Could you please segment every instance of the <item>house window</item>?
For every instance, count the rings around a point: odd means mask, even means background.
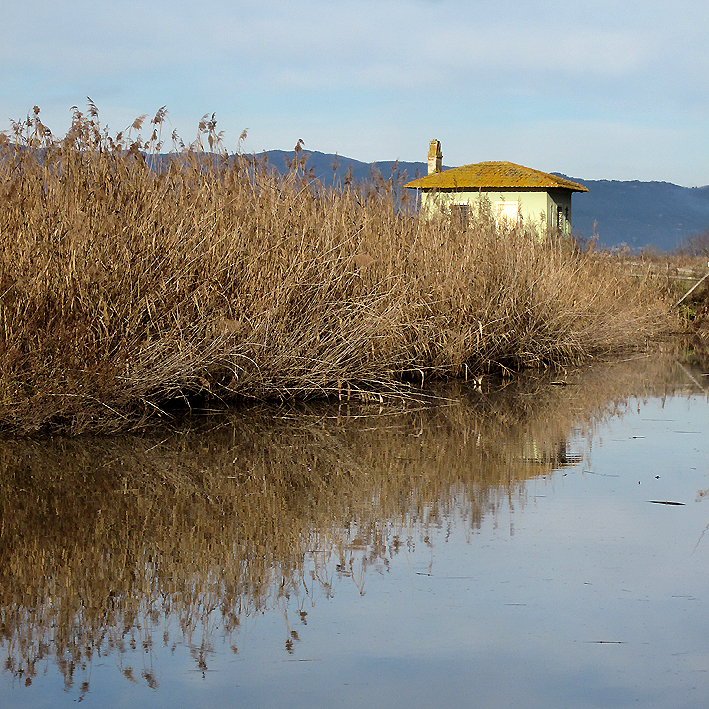
[[[495,204],[495,213],[498,224],[505,222],[509,225],[516,225],[518,221],[519,201],[497,201]]]
[[[470,205],[463,203],[453,203],[450,208],[451,217],[454,222],[455,223],[463,228],[467,228],[469,223]]]

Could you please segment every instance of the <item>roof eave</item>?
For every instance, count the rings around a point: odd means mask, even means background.
[[[405,188],[411,189],[434,190],[455,190],[476,191],[480,190],[487,191],[497,190],[518,191],[530,191],[535,190],[539,191],[560,190],[565,190],[573,192],[589,192],[588,188],[579,184],[569,185],[544,185],[540,186],[498,185],[457,185],[453,186],[443,185],[425,185],[417,184],[419,180],[415,180],[404,185]]]

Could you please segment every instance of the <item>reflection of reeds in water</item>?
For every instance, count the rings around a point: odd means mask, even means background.
[[[427,529],[443,524],[452,513],[461,514],[472,530],[507,503],[524,502],[524,480],[559,466],[564,443],[575,425],[588,425],[593,415],[609,412],[648,377],[637,365],[620,366],[620,384],[605,371],[585,379],[583,386],[551,386],[531,378],[512,381],[495,393],[446,392],[463,399],[463,403],[380,416],[364,407],[355,410],[333,409],[259,410],[201,423],[199,430],[176,432],[168,438],[122,438],[93,440],[7,441],[0,450],[0,501],[2,516],[0,555],[0,624],[7,669],[29,685],[42,659],[56,663],[68,685],[86,683],[93,656],[114,652],[126,679],[156,685],[151,659],[156,644],[188,643],[198,670],[207,668],[216,632],[226,635],[235,649],[240,622],[260,609],[283,607],[288,622],[286,650],[293,651],[298,639],[287,598],[331,593],[337,579],[351,579],[363,592],[368,568],[386,565],[399,549],[427,539]],[[131,649],[142,649],[143,667],[127,664]],[[302,602],[297,608],[303,621],[307,613]]]

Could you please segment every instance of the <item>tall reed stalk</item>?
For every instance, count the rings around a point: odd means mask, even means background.
[[[213,116],[200,122],[200,142],[184,148],[173,133],[175,148],[168,159],[160,155],[164,108],[150,121],[151,139],[140,139],[144,116],[113,138],[101,124],[92,102],[86,115],[75,109],[71,129],[59,140],[41,122],[38,108],[0,143],[0,429],[24,433],[45,429],[111,431],[136,427],[178,403],[343,395],[354,390],[381,394],[401,391],[405,379],[462,376],[501,367],[511,368],[573,363],[645,344],[673,326],[668,305],[643,283],[634,281],[607,260],[559,249],[524,228],[499,228],[487,212],[465,228],[446,218],[426,222],[400,206],[396,179],[334,189],[313,182],[298,158],[284,176],[261,160],[223,153]]]

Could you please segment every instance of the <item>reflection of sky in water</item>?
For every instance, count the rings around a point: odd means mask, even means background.
[[[709,535],[699,541],[709,521],[709,499],[698,499],[698,491],[709,488],[709,407],[704,397],[680,397],[629,404],[627,415],[600,425],[591,437],[571,439],[569,449],[583,454],[583,462],[528,482],[524,498],[484,518],[479,532],[453,516],[431,532],[428,545],[416,531],[409,546],[404,535],[398,553],[371,563],[364,574],[360,567],[364,551],[355,552],[353,567],[336,571],[337,558],[309,555],[307,568],[332,581],[331,595],[306,572],[308,590],[281,602],[281,608],[247,618],[229,639],[216,629],[211,638],[213,650],[204,654],[207,670],[202,673],[184,645],[160,647],[161,632],[155,632],[153,654],[139,651],[93,659],[87,704],[106,706],[164,706],[415,707],[419,706],[530,707],[706,707],[709,703]],[[44,679],[38,676],[30,694],[4,674],[2,687],[16,686],[8,706],[62,706],[76,703],[76,693],[57,693],[63,681],[50,665]],[[130,662],[137,679],[146,666],[155,671],[159,689],[128,682],[115,667]],[[652,505],[649,500],[684,502],[685,506]]]
[[[400,554],[386,574],[369,573],[362,599],[353,584],[341,584],[329,602],[318,604],[295,652],[298,659],[320,658],[318,662],[284,670],[289,678],[278,699],[306,707],[315,691],[323,707],[329,692],[347,706],[478,706],[571,707],[602,706],[705,707],[709,698],[709,536],[696,545],[709,518],[709,502],[695,502],[698,490],[709,487],[709,408],[704,401],[673,399],[662,405],[656,400],[601,429],[588,447],[585,441],[572,441],[571,447],[587,447],[584,463],[529,484],[525,509],[499,515],[496,525],[488,518],[479,533],[467,537],[460,528],[444,542],[445,530],[434,535],[432,549],[418,542],[415,553]],[[247,694],[253,701],[274,691],[267,676],[262,682],[250,680]],[[685,507],[648,504],[650,499],[686,502]],[[270,653],[258,642],[266,664]],[[507,523],[515,523],[511,537]]]

